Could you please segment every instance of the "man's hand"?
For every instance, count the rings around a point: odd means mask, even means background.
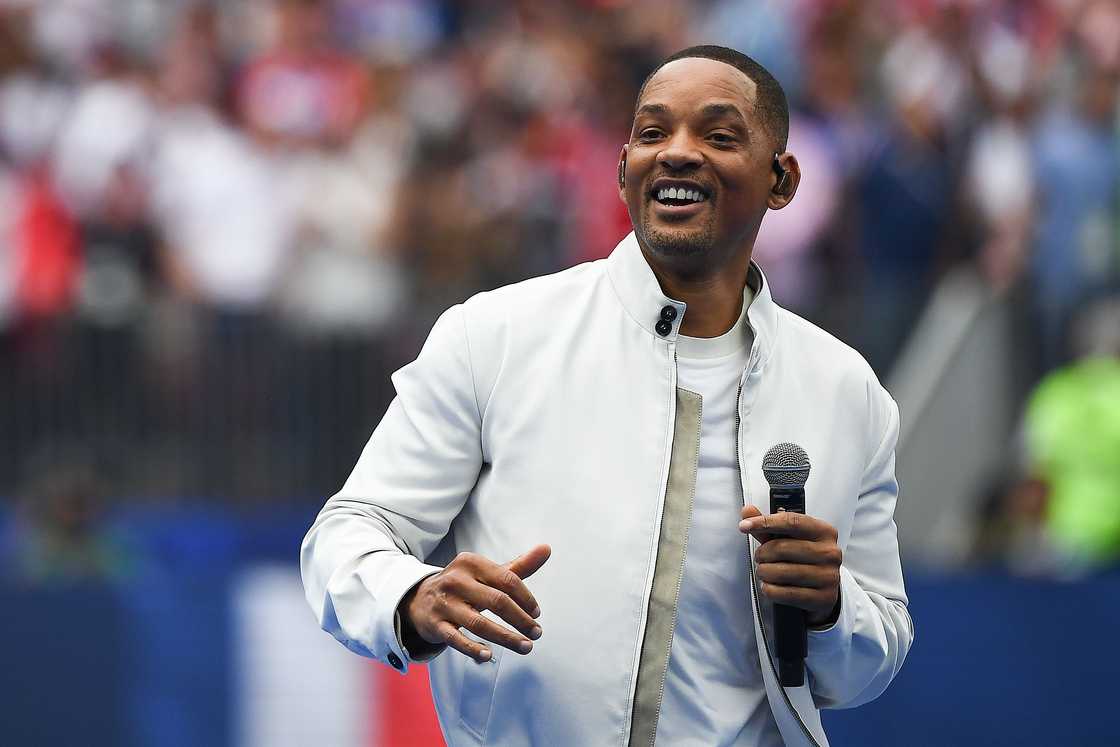
[[[489,649],[464,635],[459,628],[466,628],[479,637],[526,655],[532,648],[531,639],[539,639],[543,631],[535,620],[541,613],[539,606],[523,581],[537,571],[550,558],[551,550],[548,545],[539,545],[503,566],[474,553],[460,553],[442,571],[423,580],[403,598],[398,608],[402,618],[402,627],[431,644],[445,644],[483,663],[492,657]],[[519,634],[481,615],[489,609],[524,635]]]
[[[807,611],[807,623],[812,626],[826,625],[835,621],[839,603],[840,568],[842,561],[842,552],[837,543],[837,530],[828,523],[808,515],[789,512],[762,515],[757,507],[749,505],[744,507],[739,528],[741,532],[752,535],[762,543],[755,556],[761,589],[771,601],[801,608]]]

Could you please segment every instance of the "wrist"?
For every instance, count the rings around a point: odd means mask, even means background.
[[[399,623],[399,631],[402,644],[407,648],[411,649],[413,645],[419,641],[420,637],[409,613],[409,607],[411,602],[414,598],[418,587],[412,587],[405,595],[399,603],[396,610]]]
[[[823,629],[830,627],[836,623],[839,617],[841,606],[841,596],[838,589],[836,600],[831,610],[827,614],[822,615],[811,613],[807,616],[807,623],[810,628]]]
[[[421,636],[413,622],[410,612],[410,605],[416,595],[419,585],[418,583],[403,596],[396,609],[396,619],[399,641],[406,655],[413,660],[425,660],[442,651],[443,645],[430,643]]]

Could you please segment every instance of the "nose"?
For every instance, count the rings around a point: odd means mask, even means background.
[[[663,147],[656,157],[657,164],[671,170],[677,170],[699,166],[702,161],[702,155],[688,132],[682,128],[666,141]]]

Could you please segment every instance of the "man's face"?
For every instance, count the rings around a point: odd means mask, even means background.
[[[724,63],[703,58],[686,58],[666,64],[650,79],[639,100],[625,159],[625,185],[620,189],[638,238],[645,249],[686,271],[702,272],[720,267],[744,247],[751,246],[765,211],[774,179],[771,166],[774,153],[772,140],[755,115],[755,83],[742,72]]]

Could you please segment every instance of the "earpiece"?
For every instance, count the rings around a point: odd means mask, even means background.
[[[618,173],[618,179],[619,187],[621,188],[625,186],[625,176],[626,156],[624,152],[619,162]]]
[[[788,170],[784,169],[780,163],[779,154],[775,152],[772,168],[778,176],[778,180],[773,189],[774,193],[785,195],[787,192],[790,176]]]

